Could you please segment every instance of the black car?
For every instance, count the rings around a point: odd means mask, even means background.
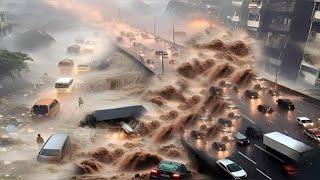
[[[244,94],[245,96],[246,97],[251,99],[255,99],[259,98],[259,94],[255,91],[251,90],[246,90]]]
[[[222,126],[229,127],[231,127],[233,124],[231,120],[223,118],[221,118],[218,120],[218,124]]]
[[[244,135],[239,132],[237,132],[234,136],[235,139],[238,145],[249,145],[250,143],[249,139]]]
[[[295,107],[291,100],[287,99],[278,99],[277,102],[279,107],[287,110],[293,111],[295,108]]]
[[[226,145],[224,143],[218,142],[213,142],[212,147],[214,149],[218,151],[226,151],[227,149]]]
[[[272,96],[279,96],[281,94],[280,91],[271,89],[267,92]]]
[[[253,127],[249,126],[248,128],[247,126],[245,133],[247,137],[258,139],[262,138],[263,134],[261,129],[256,127]]]
[[[204,133],[203,133],[199,131],[192,130],[190,133],[190,137],[193,139],[203,139],[204,137]]]
[[[165,179],[190,180],[191,178],[191,172],[184,166],[186,165],[177,162],[169,161],[161,161],[156,168],[154,168],[151,170],[149,178],[152,179]]]
[[[223,93],[223,89],[221,88],[212,86],[212,87],[209,88],[209,92],[211,96],[219,96],[220,94],[220,97]]]
[[[263,104],[262,105],[258,105],[257,108],[257,110],[265,114],[268,113],[272,113],[274,111],[271,106]]]

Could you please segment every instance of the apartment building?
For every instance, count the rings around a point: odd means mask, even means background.
[[[318,86],[320,85],[320,32],[320,1],[314,3],[314,10],[312,15],[312,19],[310,28],[310,32],[305,46],[304,52],[303,59],[300,70],[299,79],[304,82]]]
[[[270,73],[274,73],[279,72],[282,77],[292,80],[298,79],[300,69],[304,55],[304,48],[306,45],[309,35],[310,27],[312,23],[315,9],[317,2],[313,0],[232,0],[233,12],[234,12],[230,19],[235,27],[244,28],[254,37],[260,40],[263,48],[263,55],[261,60],[266,71]]]
[[[5,13],[4,11],[0,11],[0,38],[1,38],[5,36],[11,31],[11,27],[9,23]]]

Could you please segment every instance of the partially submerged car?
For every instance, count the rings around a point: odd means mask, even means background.
[[[264,104],[259,105],[257,106],[257,110],[265,114],[268,113],[273,113],[274,111],[272,107],[268,105]]]
[[[221,118],[218,120],[218,124],[222,126],[229,127],[233,126],[233,124],[231,120],[223,118]]]
[[[259,98],[259,94],[255,91],[251,90],[246,90],[244,94],[246,98],[253,99],[258,99]]]
[[[288,99],[279,99],[276,101],[280,109],[281,108],[287,110],[292,111],[296,108],[295,107],[292,101]]]
[[[217,142],[213,142],[212,147],[214,150],[221,151],[226,151],[227,149],[227,147],[225,143]]]
[[[205,135],[204,133],[200,131],[192,130],[190,133],[190,137],[193,139],[203,139]]]
[[[86,72],[91,70],[91,65],[89,64],[80,64],[77,66],[77,70],[80,72]]]
[[[149,176],[150,179],[168,179],[191,180],[191,172],[187,169],[185,165],[181,163],[170,161],[161,161],[158,165],[158,166],[152,169]]]
[[[74,61],[71,59],[64,59],[60,61],[59,60],[58,66],[59,70],[64,72],[68,72],[73,70],[74,66]]]
[[[50,136],[41,149],[37,157],[37,161],[42,162],[53,162],[51,161],[57,162],[61,161],[66,153],[70,143],[70,139],[69,135],[62,133],[57,133]]]
[[[223,93],[223,89],[219,87],[217,87],[211,86],[209,89],[209,94],[212,96],[221,96]]]
[[[318,142],[320,142],[320,129],[318,128],[314,128],[310,129],[304,130],[304,134],[308,137],[309,137],[314,140]]]
[[[281,95],[281,92],[277,90],[271,89],[267,92],[272,96],[277,96]]]
[[[80,53],[81,47],[81,46],[77,44],[74,44],[72,45],[67,48],[67,52],[69,53],[73,53],[77,54]]]
[[[55,115],[59,112],[60,108],[60,104],[58,100],[50,98],[45,98],[43,99],[39,99],[33,106],[31,110],[31,113],[32,117],[51,117]]]

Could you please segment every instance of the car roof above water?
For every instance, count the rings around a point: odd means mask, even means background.
[[[247,139],[247,137],[241,133],[239,132],[238,132],[233,136],[237,139],[241,139],[239,140]]]
[[[65,143],[65,142],[69,136],[70,135],[68,135],[64,133],[58,133],[51,135],[44,146],[43,145],[43,149],[61,149]]]

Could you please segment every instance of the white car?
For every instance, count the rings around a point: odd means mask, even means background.
[[[240,179],[245,178],[247,177],[247,173],[237,164],[229,159],[221,159],[216,162],[216,164],[220,167],[235,179]]]
[[[314,124],[311,119],[310,119],[306,117],[297,117],[296,119],[299,125],[303,125],[301,126],[306,127],[314,126]]]
[[[318,128],[312,128],[314,129],[310,129],[304,130],[304,134],[318,142],[320,142],[320,129]]]

